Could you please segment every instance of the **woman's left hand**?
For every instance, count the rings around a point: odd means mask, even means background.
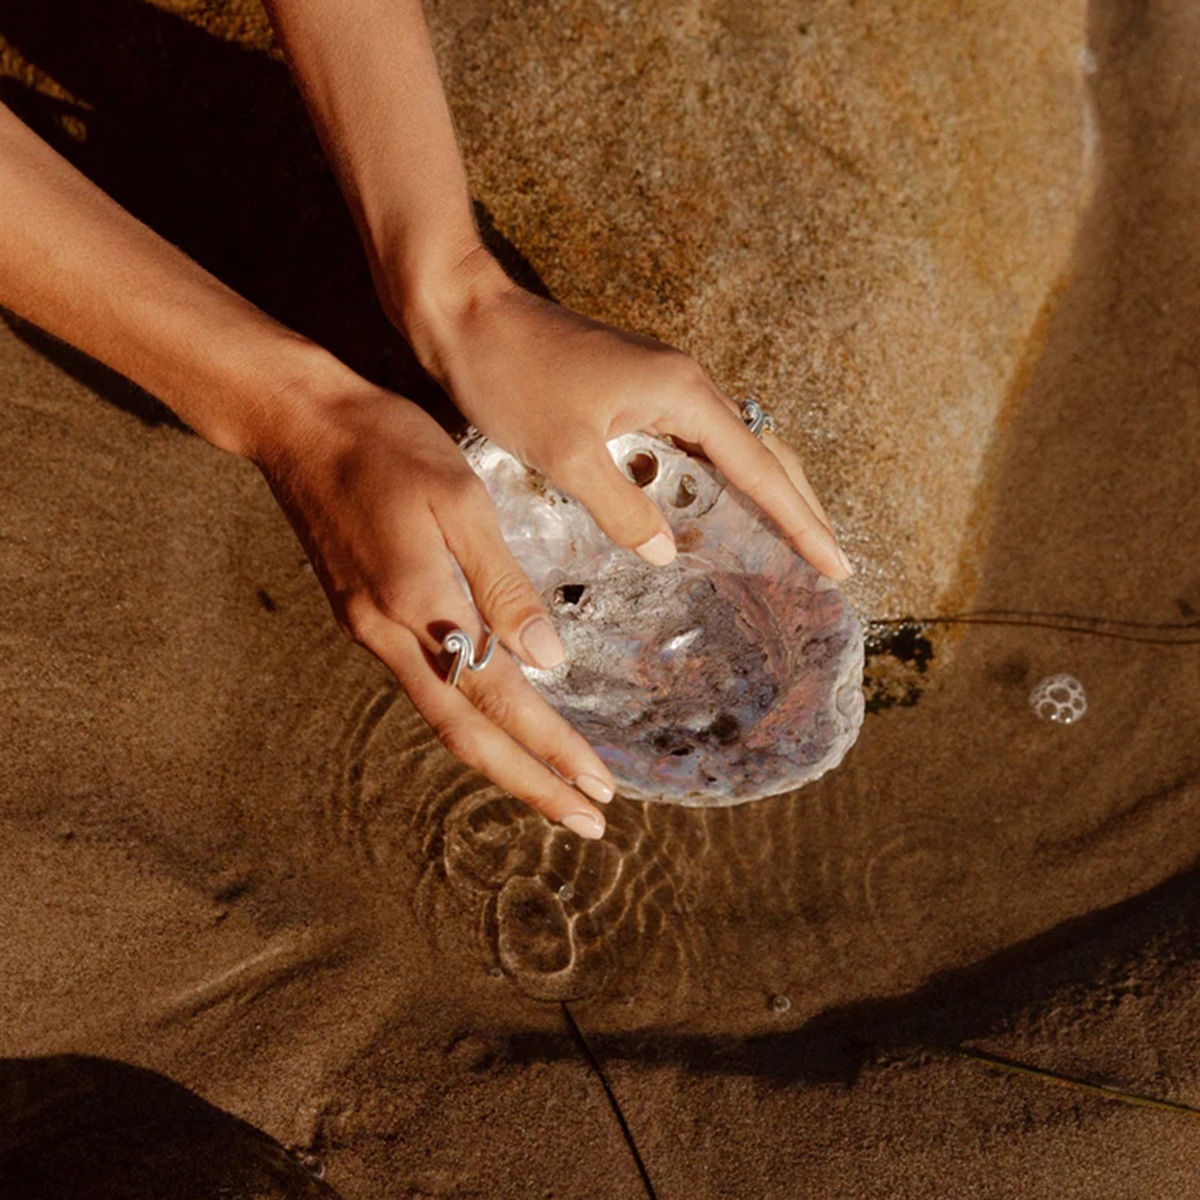
[[[749,432],[733,403],[720,392],[692,358],[660,342],[614,329],[527,292],[508,279],[493,258],[479,247],[457,267],[459,274],[420,315],[406,314],[404,330],[427,368],[444,385],[463,415],[481,431],[588,508],[600,527],[615,541],[659,565],[672,561],[676,550],[669,525],[657,506],[613,463],[605,442],[638,429],[672,439],[707,456],[737,488],[759,505],[803,557],[824,574],[839,581],[852,573],[795,453],[771,433],[762,442]]]

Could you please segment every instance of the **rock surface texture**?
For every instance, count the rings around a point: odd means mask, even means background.
[[[989,474],[1000,447],[1008,402],[1020,392],[1040,348],[1090,186],[1093,161],[1084,0],[991,0],[953,11],[937,0],[884,7],[822,0],[626,2],[428,0],[426,8],[482,220],[515,247],[514,261],[563,303],[616,325],[661,337],[693,354],[728,394],[760,398],[800,450],[859,573],[848,591],[866,617],[962,607],[975,592]],[[279,194],[226,196],[227,222],[261,223],[240,251],[224,237],[197,243],[195,227],[170,228],[169,207],[139,213],[284,319],[314,332],[356,364],[382,346],[382,324],[348,333],[345,309],[316,322],[298,301],[316,274],[343,297],[367,285],[349,225],[298,260],[295,242],[311,236],[314,210],[334,205],[314,141],[296,138],[299,109],[279,105],[278,89],[245,84],[251,54],[279,56],[257,0],[157,0],[153,7],[183,19],[201,42],[214,35],[230,48],[228,95],[198,95],[192,60],[210,57],[196,46],[133,40],[132,61],[107,66],[131,111],[163,110],[161,95],[140,95],[140,79],[169,73],[183,122],[199,110],[235,123],[248,103],[259,114],[250,145],[220,146],[191,190],[199,197],[223,171],[246,179],[278,153],[292,179]],[[0,71],[45,96],[69,152],[113,188],[96,134],[108,109],[92,111],[87,87],[106,67],[47,72],[12,45],[0,45]],[[118,29],[133,0],[87,15],[89,38]],[[51,17],[22,16],[47,43],[54,46]],[[161,138],[161,129],[124,151],[136,156]],[[221,213],[222,198],[209,195],[201,217]],[[270,266],[267,278],[253,278],[254,262]]]

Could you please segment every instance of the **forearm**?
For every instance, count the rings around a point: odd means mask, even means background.
[[[436,308],[453,300],[447,293],[454,279],[478,278],[480,270],[463,269],[465,261],[482,259],[464,168],[419,0],[356,0],[355,4],[325,0],[266,0],[266,7],[362,236],[382,302],[422,355],[421,323],[436,318]],[[483,271],[491,277],[493,264],[487,259]]]
[[[158,397],[209,442],[254,458],[267,432],[288,418],[305,383],[324,373],[331,377],[347,368],[249,303],[115,204],[0,104],[0,304],[113,367]]]

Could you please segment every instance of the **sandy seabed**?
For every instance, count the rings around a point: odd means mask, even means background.
[[[1030,137],[1022,158],[963,169],[945,182],[947,214],[1014,192],[1045,146],[1035,215],[1010,238],[1011,291],[987,277],[945,286],[938,309],[899,267],[882,302],[828,272],[814,288],[854,337],[928,323],[930,355],[897,358],[878,447],[849,387],[872,367],[811,316],[826,365],[799,379],[790,419],[862,567],[858,600],[877,637],[868,723],[843,768],[799,793],[732,810],[695,811],[615,801],[605,841],[586,845],[526,812],[446,756],[380,667],[341,637],[284,521],[254,471],[182,430],[151,400],[12,317],[1,329],[0,704],[0,1197],[507,1197],[783,1200],[795,1197],[1193,1197],[1200,1186],[1200,488],[1200,13],[1181,0],[1105,1],[1087,14],[1086,121],[1063,68],[1061,142]],[[10,5],[0,17],[4,100],[136,212],[263,305],[392,386],[429,396],[373,305],[359,249],[258,13],[249,3]],[[583,306],[591,263],[572,267],[557,144],[539,164],[526,144],[506,167],[505,96],[489,101],[489,47],[504,29],[505,88],[566,103],[536,21],[557,22],[571,47],[604,37],[617,8],[443,3],[430,8],[479,197],[512,266]],[[657,195],[653,167],[683,171],[668,130],[624,209],[660,212],[664,239],[590,299],[603,316],[670,335],[698,329],[727,379],[783,369],[779,344],[721,330],[723,280],[757,286],[755,224],[717,223],[702,197]],[[827,27],[850,21],[869,61],[882,34],[826,3],[804,17],[763,4],[760,28],[716,4],[640,8],[626,19],[730,38],[716,49],[794,68]],[[844,106],[812,87],[821,138],[736,110],[729,124],[809,147],[834,200],[808,254],[830,253],[874,213]],[[998,2],[964,24],[994,49],[990,80],[1008,63],[1037,83],[1058,69]],[[936,406],[960,328],[986,385],[931,452]],[[1033,720],[1025,700],[1036,680],[1066,670],[1085,683],[1090,711],[1071,727]],[[920,77],[927,90],[888,96],[911,117],[971,129],[972,110]],[[978,128],[1008,128],[1001,96],[980,92]],[[932,179],[946,160],[912,142],[911,179]],[[958,229],[924,229],[931,278]],[[680,102],[718,110],[729,96],[718,88]],[[975,447],[965,492],[954,438]],[[936,585],[891,570],[918,561]],[[624,69],[602,59],[588,88]],[[1082,141],[1088,170],[1064,166]],[[590,201],[591,238],[608,196]]]

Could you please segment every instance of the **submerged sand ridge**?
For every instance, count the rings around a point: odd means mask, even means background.
[[[0,1051],[8,1057],[96,1054],[162,1072],[283,1141],[317,1151],[342,1195],[640,1196],[646,1192],[595,1073],[564,1015],[564,1001],[608,1079],[659,1196],[925,1195],[1080,1196],[1116,1191],[1135,1175],[1155,1197],[1191,1194],[1195,1121],[993,1069],[951,1052],[978,1051],[1129,1093],[1198,1107],[1195,864],[1200,771],[1191,724],[1197,698],[1197,399],[1192,344],[1200,315],[1192,61],[1200,34],[1190,9],[1111,4],[1096,12],[1094,85],[1105,168],[1043,356],[997,457],[978,603],[1018,615],[1019,624],[967,626],[950,667],[935,654],[920,701],[869,717],[860,743],[839,771],[801,794],[705,814],[616,801],[605,842],[584,845],[503,798],[447,757],[382,670],[337,634],[299,551],[255,473],[166,425],[148,425],[62,373],[28,334],[0,330],[4,506],[0,564],[5,657]],[[1065,669],[1085,682],[1091,710],[1071,728],[1035,722],[1025,704],[1035,680]],[[444,39],[474,16],[529,31],[551,10],[437,10]],[[537,235],[487,195],[499,222],[568,300]],[[928,487],[958,488],[957,470],[928,459]],[[714,325],[706,338],[732,357],[750,343]],[[1041,611],[1077,616],[1070,628],[1040,628]],[[1028,29],[1006,47],[1030,64]],[[618,317],[620,282],[601,277]],[[482,86],[460,71],[457,96]],[[644,301],[628,288],[629,322]]]

